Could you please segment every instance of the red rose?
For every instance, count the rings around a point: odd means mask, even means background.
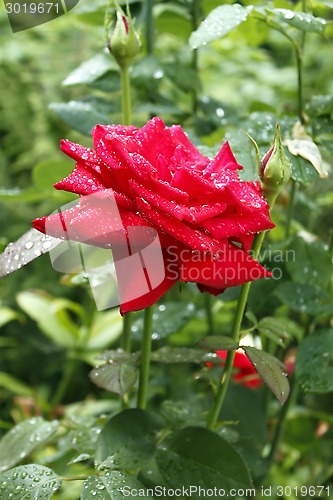
[[[268,271],[251,258],[249,251],[255,233],[275,227],[270,218],[268,205],[263,197],[258,182],[242,182],[237,175],[238,164],[227,142],[212,161],[198,151],[178,125],[167,127],[160,118],[154,118],[140,129],[130,126],[111,125],[105,126],[97,125],[93,132],[94,150],[65,140],[61,141],[61,149],[77,162],[73,172],[66,178],[56,184],[55,188],[72,192],[82,196],[78,205],[72,209],[64,212],[61,216],[71,228],[71,239],[112,249],[118,260],[124,244],[115,225],[114,217],[105,208],[105,202],[110,192],[114,195],[127,238],[130,227],[150,227],[157,230],[163,251],[165,270],[165,277],[157,287],[135,300],[126,300],[126,286],[121,289],[121,312],[142,309],[155,303],[177,280],[197,283],[200,290],[217,295],[226,288],[271,275]],[[56,237],[64,237],[59,232],[59,214],[34,220],[32,226],[44,233],[47,221],[47,234]],[[127,284],[133,291],[137,277],[133,274]],[[95,193],[93,207],[89,202],[89,195]],[[96,207],[96,196],[101,204]]]
[[[243,349],[239,348],[235,353],[233,365],[237,370],[233,375],[233,380],[241,384],[246,387],[253,388],[259,388],[262,384],[262,380],[256,371],[253,365],[247,356]],[[216,355],[225,361],[228,353],[228,351],[224,350],[216,350]],[[211,367],[215,366],[211,363],[207,363],[207,366],[211,368]],[[224,366],[224,363],[221,363],[221,366]]]

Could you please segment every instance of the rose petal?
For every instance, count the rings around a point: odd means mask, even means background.
[[[242,169],[243,167],[237,163],[237,161],[231,150],[229,143],[225,142],[219,152],[206,168],[203,173],[206,175],[214,173],[221,173],[225,170],[232,170]]]
[[[183,256],[180,252],[180,281],[189,282],[194,282],[220,289],[240,285],[246,282],[270,276],[272,274],[257,262],[248,254],[241,249],[232,244],[227,243],[227,251],[219,253],[218,255],[208,253],[202,255],[201,261],[194,252],[192,256],[187,254]]]
[[[156,166],[157,158],[162,154],[168,164],[171,159],[175,149],[175,145],[170,133],[170,129],[166,127],[163,121],[159,117],[154,117],[138,131],[136,138],[141,147],[140,154],[146,158],[152,165]]]
[[[226,203],[222,203],[214,202],[216,203],[199,205],[194,205],[190,207],[184,207],[183,212],[183,220],[191,223],[197,225],[208,219],[212,218],[224,212],[227,206]]]
[[[186,162],[191,162],[192,166],[197,170],[201,170],[205,168],[209,163],[209,158],[201,154],[189,139],[182,129],[179,125],[174,125],[169,128],[171,136],[173,140],[175,145],[180,145],[182,153],[185,157]]]
[[[157,227],[161,228],[166,233],[180,242],[194,250],[198,250],[202,252],[207,251],[216,252],[223,249],[221,243],[213,239],[201,231],[190,228],[178,220],[169,215],[153,209],[150,204],[140,198],[137,198],[137,205],[141,213]]]
[[[202,226],[211,234],[213,238],[218,239],[238,237],[251,233],[254,233],[259,231],[268,230],[274,227],[274,223],[264,214],[260,213],[251,214],[241,213],[240,214],[235,211],[234,217],[226,216],[216,217],[203,222]]]
[[[148,202],[153,206],[161,210],[166,213],[175,217],[179,220],[182,220],[183,216],[184,209],[179,205],[172,201],[170,201],[147,189],[130,179],[129,183],[134,193],[137,197],[142,198]]]
[[[212,294],[213,296],[217,296],[221,294],[226,290],[224,289],[220,289],[216,288],[201,284],[196,284],[201,293],[206,292]]]
[[[54,185],[55,189],[62,190],[70,192],[81,195],[87,195],[99,190],[103,190],[106,188],[103,184],[101,176],[95,171],[86,167],[82,160],[79,160],[71,174],[59,182]]]
[[[125,292],[121,298],[120,311],[123,316],[127,312],[140,310],[149,307],[154,304],[176,283],[178,279],[173,273],[168,272],[167,268],[165,269],[166,275],[164,279],[159,286],[152,290],[148,293],[136,299],[126,302],[126,294]],[[134,276],[131,285],[135,287],[135,280],[139,278]]]

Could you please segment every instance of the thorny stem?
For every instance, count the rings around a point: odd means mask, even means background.
[[[144,318],[143,333],[141,355],[140,373],[139,380],[138,396],[137,403],[137,407],[141,409],[146,409],[148,387],[149,383],[150,360],[152,339],[153,321],[153,306],[144,309]]]
[[[208,418],[207,425],[208,429],[212,430],[215,428],[227,391],[232,373],[233,363],[235,355],[235,350],[228,352],[214,404],[211,412]],[[241,289],[240,297],[239,297],[236,310],[231,335],[232,339],[239,343],[240,329],[244,314],[251,283],[249,282],[243,285]],[[266,232],[262,232],[256,236],[253,246],[253,258],[257,260]]]

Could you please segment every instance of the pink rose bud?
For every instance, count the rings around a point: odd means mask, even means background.
[[[132,61],[139,52],[141,44],[138,34],[134,29],[133,20],[130,15],[129,10],[127,10],[127,16],[117,2],[115,2],[116,12],[117,19],[109,41],[109,49],[111,53],[115,58],[118,64],[122,67],[130,65]]]
[[[277,196],[282,189],[289,181],[291,174],[290,162],[286,156],[284,150],[282,143],[279,124],[276,128],[273,145],[263,158],[260,169],[260,175],[262,182],[262,187],[263,193],[271,206],[273,204]]]

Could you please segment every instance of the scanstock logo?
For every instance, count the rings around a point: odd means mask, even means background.
[[[79,0],[37,0],[33,1],[17,0],[4,0],[5,7],[12,30],[14,33],[35,27],[49,22],[63,15],[75,7],[79,2]]]
[[[63,206],[49,218],[46,217],[45,234],[55,236],[64,240],[61,244],[50,250],[49,254],[53,268],[57,271],[63,273],[81,273],[88,280],[98,310],[103,310],[135,300],[151,292],[161,284],[165,277],[165,270],[163,254],[158,233],[154,228],[147,226],[129,226],[125,231],[115,197],[112,190],[106,190],[102,193],[95,193],[81,197],[79,201],[75,201]],[[96,217],[90,218],[90,214],[101,214],[100,223],[96,225]]]

